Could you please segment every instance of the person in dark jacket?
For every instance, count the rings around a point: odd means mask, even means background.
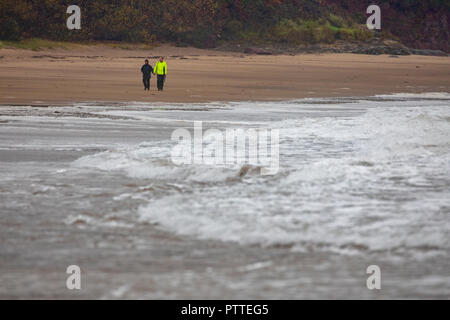
[[[151,74],[153,73],[153,69],[149,64],[149,62],[146,58],[145,62],[146,63],[142,66],[141,71],[143,75],[144,90],[150,90],[150,82]]]

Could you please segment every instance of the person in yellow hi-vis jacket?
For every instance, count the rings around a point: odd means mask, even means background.
[[[163,91],[164,83],[166,78],[167,72],[167,63],[165,62],[163,57],[160,57],[159,61],[156,64],[154,68],[154,72],[157,76],[157,85],[158,91]]]

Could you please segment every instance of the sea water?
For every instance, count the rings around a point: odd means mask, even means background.
[[[56,284],[57,269],[72,263],[91,271],[92,284],[84,292],[85,297],[180,298],[243,297],[253,298],[447,297],[450,292],[449,254],[450,246],[450,95],[446,93],[402,94],[360,98],[309,99],[274,102],[247,102],[196,104],[155,104],[133,103],[122,105],[101,104],[46,108],[3,107],[0,118],[1,203],[2,275],[1,296],[63,296],[69,294]],[[261,175],[257,167],[243,163],[229,166],[197,163],[177,166],[170,155],[177,142],[170,139],[173,131],[181,128],[193,131],[195,121],[201,121],[205,129],[253,128],[278,131],[279,171],[274,175]],[[385,280],[378,296],[365,287],[366,267],[374,264],[380,266]],[[205,135],[202,144],[207,148],[211,140]]]

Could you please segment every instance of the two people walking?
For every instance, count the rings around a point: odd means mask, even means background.
[[[150,90],[150,81],[151,75],[152,73],[157,75],[157,85],[158,91],[163,91],[165,81],[167,73],[167,64],[162,56],[156,64],[154,68],[150,65],[148,59],[145,60],[145,64],[142,66],[141,71],[143,75],[144,90]]]

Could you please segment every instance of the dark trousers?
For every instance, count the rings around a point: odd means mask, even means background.
[[[157,85],[158,91],[162,91],[164,86],[165,79],[165,75],[157,75]]]
[[[143,81],[144,87],[146,90],[150,90],[150,77],[143,77]]]

